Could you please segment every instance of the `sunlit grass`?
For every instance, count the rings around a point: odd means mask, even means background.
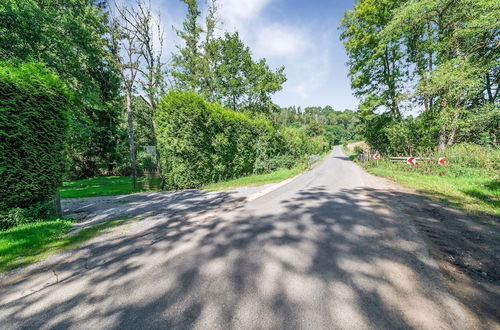
[[[391,178],[397,182],[417,189],[419,191],[430,195],[444,202],[449,206],[469,212],[478,214],[485,213],[498,216],[500,215],[500,179],[491,172],[481,172],[480,170],[472,169],[460,176],[443,174],[445,175],[422,174],[415,171],[408,170],[408,165],[399,163],[393,164],[385,162],[380,162],[378,166],[374,166],[372,161],[372,165],[364,165],[367,171],[375,175]]]
[[[271,183],[279,182],[292,177],[301,173],[306,168],[298,166],[291,169],[280,169],[271,173],[250,175],[234,179],[211,184],[204,186],[203,189],[212,191],[217,190],[227,190],[233,188],[244,186],[256,186]]]
[[[61,198],[69,198],[90,197],[99,196],[122,195],[139,192],[152,191],[158,191],[160,188],[161,178],[157,177],[141,177],[137,178],[137,186],[135,190],[133,187],[133,181],[131,177],[103,176],[86,179],[66,182],[65,181],[60,191]],[[148,180],[148,186],[146,184]]]
[[[82,230],[73,235],[67,235],[72,227],[72,220],[62,219],[25,224],[6,230],[0,232],[0,273],[17,267],[28,265],[41,260],[52,254],[61,251],[78,247],[85,242],[110,228],[123,223],[128,218],[119,218]]]

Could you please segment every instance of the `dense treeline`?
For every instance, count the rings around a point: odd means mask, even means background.
[[[500,12],[497,0],[406,0],[402,1],[386,0],[380,1],[360,0],[352,10],[345,13],[341,26],[343,39],[349,58],[350,75],[354,92],[363,100],[360,106],[360,131],[371,146],[381,152],[407,154],[445,148],[459,142],[471,142],[487,146],[497,146],[500,122],[500,110],[498,104],[498,96],[500,73],[500,55],[498,37],[500,30]]]
[[[357,113],[350,110],[338,111],[329,106],[323,107],[306,107],[302,110],[301,107],[294,107],[282,108],[272,113],[272,120],[279,125],[283,125],[295,127],[304,127],[308,136],[327,135],[329,143],[340,144],[345,142],[358,140],[361,138],[358,132],[359,119]]]

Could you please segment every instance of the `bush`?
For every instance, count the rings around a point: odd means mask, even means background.
[[[324,136],[309,137],[303,128],[282,128],[278,131],[267,118],[253,117],[224,108],[217,104],[207,102],[195,93],[171,91],[161,100],[157,114],[158,142],[160,153],[160,160],[167,188],[174,189],[199,187],[204,184],[232,178],[247,174],[268,172],[281,168],[291,168],[304,158],[306,154],[320,153],[326,149],[328,142]]]
[[[363,154],[364,152],[363,148],[361,146],[357,145],[354,148],[354,153],[360,155],[358,154]]]
[[[68,122],[67,111],[69,107],[70,95],[67,89],[58,77],[47,70],[41,65],[31,63],[15,66],[0,62],[0,209],[4,213],[10,214],[9,219],[14,218],[19,219],[22,213],[18,208],[24,209],[38,203],[42,203],[52,199],[61,183],[65,168],[63,151],[65,147]],[[16,209],[11,211],[5,211],[9,209]]]
[[[56,216],[53,203],[51,202],[37,202],[25,208],[18,207],[2,210],[0,210],[0,229],[6,229],[22,224],[52,219]]]
[[[252,173],[254,164],[256,151],[257,138],[270,128],[258,121],[254,121],[242,114],[225,109],[219,105],[206,102],[199,96],[193,93],[171,91],[160,103],[157,117],[158,135],[158,145],[161,155],[160,160],[168,188],[195,188],[207,183],[237,176],[243,173]]]

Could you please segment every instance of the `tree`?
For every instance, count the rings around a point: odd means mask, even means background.
[[[415,94],[427,100],[426,110],[440,112],[438,124],[440,128],[438,145],[441,150],[447,145],[451,146],[456,139],[456,133],[466,110],[488,102],[494,104],[498,91],[498,60],[500,53],[498,39],[500,28],[498,17],[498,2],[494,0],[475,1],[471,0],[430,0],[426,1],[411,1],[400,9],[384,30],[382,34],[386,40],[404,39],[412,56],[408,57],[408,62],[415,62],[420,77]],[[427,61],[427,66],[423,65]]]
[[[125,50],[135,57],[135,61],[131,66],[136,73],[138,73],[137,80],[142,92],[141,97],[147,105],[150,113],[151,123],[154,139],[152,144],[156,147],[156,123],[155,118],[160,96],[165,92],[165,63],[162,59],[164,39],[163,32],[160,25],[160,20],[155,18],[152,11],[151,3],[147,3],[143,0],[137,0],[134,7],[122,7],[118,10],[123,23],[122,30],[132,38],[132,44]],[[130,97],[127,102],[127,111],[132,109]],[[129,119],[129,130],[133,124],[131,112]],[[156,148],[156,158],[159,159],[159,149]],[[125,95],[131,95],[132,90],[130,90],[130,94]]]
[[[272,107],[271,95],[280,90],[283,84],[286,80],[284,73],[284,67],[280,67],[274,72],[269,68],[264,58],[256,62],[252,58],[250,50],[241,40],[238,33],[236,32],[232,34],[227,33],[218,40],[218,54],[219,60],[215,68],[218,81],[215,97],[217,101],[230,108],[237,111],[249,110],[253,112],[260,112],[269,113]]]
[[[119,77],[114,60],[109,51],[107,37],[107,16],[103,10],[94,6],[88,0],[6,0],[0,2],[0,60],[15,62],[28,62],[32,61],[44,63],[47,68],[57,73],[75,95],[74,102],[70,116],[69,140],[70,176],[81,177],[94,175],[104,170],[112,170],[119,158],[116,148],[120,135],[119,128]]]
[[[188,6],[188,12],[182,30],[177,30],[178,35],[183,39],[184,45],[178,47],[179,53],[173,55],[173,73],[178,89],[196,91],[208,99],[222,104],[234,110],[269,113],[274,106],[271,100],[271,95],[280,90],[286,79],[283,66],[275,71],[271,70],[264,59],[253,61],[250,50],[241,40],[238,33],[225,33],[223,37],[215,38],[215,32],[218,22],[216,1],[210,1],[206,18],[206,29],[204,30],[198,23],[201,13],[198,8],[197,0],[183,0]],[[205,39],[201,40],[204,34]]]
[[[172,63],[173,69],[172,74],[177,84],[181,89],[199,91],[200,87],[200,78],[202,71],[200,66],[201,62],[200,45],[200,40],[203,30],[198,22],[201,14],[199,9],[197,0],[180,0],[188,6],[187,16],[183,24],[183,30],[177,29],[176,31],[178,36],[183,40],[184,44],[183,46],[177,46],[178,50],[178,53],[172,55]]]
[[[401,117],[399,101],[403,92],[405,73],[401,64],[402,52],[398,40],[382,39],[380,33],[393,17],[395,10],[406,1],[382,0],[361,0],[355,5],[354,9],[346,12],[341,22],[340,28],[342,31],[341,36],[349,59],[348,64],[350,69],[349,74],[355,95],[378,100],[376,107],[385,106],[389,111],[393,119],[397,119]]]
[[[131,14],[127,8],[122,7],[117,8],[119,14],[112,22],[111,36],[112,50],[119,67],[122,87],[124,94],[124,100],[127,117],[129,148],[130,162],[133,180],[133,187],[136,188],[137,166],[135,144],[135,137],[132,102],[132,97],[138,73],[139,62],[141,55],[138,51],[138,45],[137,38],[129,23]]]

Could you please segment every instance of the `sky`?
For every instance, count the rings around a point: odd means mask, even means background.
[[[347,57],[339,35],[338,25],[344,12],[352,8],[355,0],[218,0],[221,33],[225,31],[231,32],[238,31],[242,40],[249,46],[255,59],[265,58],[271,68],[275,69],[284,64],[287,80],[282,90],[274,95],[273,101],[281,106],[332,106],[335,110],[356,109],[359,102],[351,93],[350,82],[347,76],[348,69],[346,65]],[[153,4],[160,13],[165,30],[167,49],[168,54],[175,50],[175,45],[180,43],[171,26],[180,28],[186,12],[186,6],[180,0],[155,0]]]

